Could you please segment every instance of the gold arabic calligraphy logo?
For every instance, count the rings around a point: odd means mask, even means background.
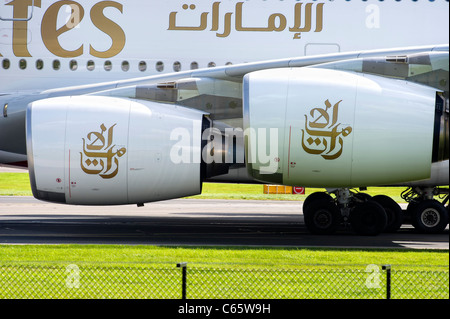
[[[338,158],[341,156],[343,149],[343,137],[347,136],[352,132],[352,128],[348,126],[340,131],[337,130],[341,123],[336,124],[338,119],[339,106],[342,100],[332,106],[328,99],[325,102],[325,108],[315,108],[310,111],[311,120],[307,120],[309,116],[305,115],[305,130],[302,129],[302,147],[308,154],[320,155],[327,160],[333,160]]]
[[[91,132],[87,134],[87,140],[91,143],[87,145],[85,137],[83,140],[83,152],[80,152],[81,156],[81,169],[87,174],[94,175],[98,175],[105,179],[109,179],[113,178],[117,175],[119,168],[119,158],[126,154],[126,148],[122,147],[114,152],[113,150],[116,145],[112,145],[113,141],[113,132],[114,128],[117,124],[112,125],[108,130],[106,128],[104,124],[100,125],[101,132]],[[104,134],[107,130],[107,135],[106,140]]]
[[[228,37],[232,31],[233,17],[234,13],[234,27],[237,32],[280,32],[286,29],[294,33],[294,39],[301,39],[301,32],[310,32],[312,28],[313,15],[313,3],[307,3],[304,8],[302,3],[297,3],[294,7],[294,17],[293,21],[294,25],[291,27],[288,26],[288,18],[284,15],[280,13],[273,13],[268,17],[267,26],[249,27],[244,25],[243,11],[244,2],[238,2],[235,7],[234,12],[228,12],[222,15],[220,8],[221,2],[214,2],[212,6],[212,12],[201,12],[199,25],[191,26],[179,26],[176,22],[178,11],[171,12],[169,16],[169,26],[168,30],[187,31],[202,31],[208,29],[208,17],[211,13],[211,27],[210,31],[216,31],[216,36],[221,38]],[[316,15],[316,27],[314,32],[321,32],[323,29],[323,11],[324,3],[319,3],[315,5]],[[195,4],[188,5],[183,3],[182,10],[188,10],[195,11],[197,8]],[[219,26],[223,15],[223,27]],[[219,28],[223,28],[223,32],[219,34]]]

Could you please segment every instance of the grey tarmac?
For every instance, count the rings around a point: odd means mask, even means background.
[[[135,205],[113,206],[74,206],[55,204],[39,201],[31,197],[13,197],[5,196],[0,198],[0,244],[119,244],[221,246],[290,247],[385,249],[449,249],[449,234],[448,227],[443,234],[430,235],[417,233],[411,225],[404,225],[396,234],[384,233],[377,236],[357,236],[349,229],[341,229],[334,235],[320,236],[310,234],[304,225],[302,211],[302,202],[294,201],[222,200],[198,199],[179,199],[145,204],[144,208]]]

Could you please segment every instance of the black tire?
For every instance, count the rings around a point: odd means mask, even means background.
[[[384,231],[390,233],[398,231],[402,225],[404,220],[403,213],[402,209],[401,209],[400,205],[391,198],[385,195],[375,195],[372,199],[383,207],[386,213],[387,217],[387,225]]]
[[[305,199],[305,200],[303,203],[302,210],[304,211],[307,209],[308,205],[316,201],[322,201],[331,202],[334,200],[333,199],[328,193],[324,192],[316,192],[311,194]]]
[[[318,199],[308,204],[307,208],[303,211],[305,224],[307,228],[311,233],[315,234],[326,235],[333,234],[337,229],[339,225],[340,221],[340,211],[336,205],[332,201],[322,200]]]
[[[410,202],[409,203],[407,207],[406,214],[405,218],[404,223],[408,223],[412,225],[416,228],[415,224],[414,226],[414,221],[412,217],[413,213],[413,212],[415,209],[415,208],[422,200],[415,199]]]
[[[387,216],[384,208],[375,201],[371,200],[366,202],[360,203],[353,209],[350,215],[350,223],[355,232],[360,235],[370,236],[374,236],[379,234],[383,232],[387,225]]]
[[[446,227],[448,223],[449,218],[447,209],[439,202],[435,200],[424,200],[412,207],[411,212],[412,224],[419,232],[431,234],[439,233],[443,231]]]
[[[366,193],[354,193],[353,196],[357,203],[358,202],[364,202],[368,201],[372,199],[372,196]]]

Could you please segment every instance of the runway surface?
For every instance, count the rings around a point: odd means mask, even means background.
[[[38,201],[31,197],[0,197],[0,244],[131,244],[160,245],[206,245],[291,247],[380,248],[443,249],[449,250],[449,236],[448,227],[443,234],[434,235],[418,234],[411,225],[406,225],[397,233],[367,237],[355,235],[350,229],[344,229],[331,236],[319,236],[310,234],[305,227],[301,210],[302,202],[278,201],[256,201],[180,199],[147,204],[143,208],[133,205],[104,207],[86,206],[70,206],[47,203]]]

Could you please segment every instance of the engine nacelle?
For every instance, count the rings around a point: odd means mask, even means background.
[[[94,205],[105,205],[141,203],[182,197],[201,193],[201,137],[204,121],[204,113],[177,106],[146,101],[107,97],[85,96],[64,97],[41,100],[30,104],[27,111],[27,152],[32,190],[35,197],[42,200],[71,204]]]
[[[244,77],[244,126],[246,134],[246,164],[250,175],[259,181],[314,187],[349,187],[387,185],[430,178],[431,170],[436,97],[436,90],[402,80],[390,79],[372,75],[314,68],[295,68],[266,70],[250,73]]]

